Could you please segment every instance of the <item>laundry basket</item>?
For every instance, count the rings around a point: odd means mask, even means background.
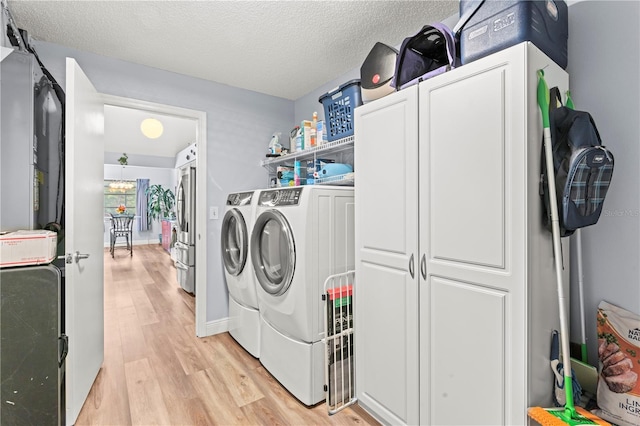
[[[359,79],[355,79],[347,82],[321,96],[318,101],[323,104],[325,121],[327,124],[327,138],[329,142],[348,137],[354,134],[354,118],[355,108],[362,105],[361,90],[361,84]]]
[[[329,414],[334,414],[352,404],[356,401],[355,394],[355,372],[353,318],[353,288],[355,280],[355,271],[349,271],[344,273],[332,275],[325,280],[323,299],[325,303],[325,385],[326,403]]]

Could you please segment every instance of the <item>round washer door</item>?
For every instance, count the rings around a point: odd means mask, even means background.
[[[251,257],[256,276],[262,288],[268,293],[277,296],[284,294],[290,287],[294,273],[296,260],[295,247],[292,231],[288,222],[282,213],[276,210],[268,210],[260,215],[255,222],[251,239]]]
[[[248,252],[248,243],[249,237],[245,221],[243,216],[238,209],[230,209],[225,215],[222,223],[221,246],[224,266],[228,273],[233,276],[239,275],[243,270],[246,263]]]

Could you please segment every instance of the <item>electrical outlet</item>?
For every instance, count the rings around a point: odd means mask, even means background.
[[[210,206],[209,216],[210,220],[213,220],[218,219],[218,207],[216,206]]]

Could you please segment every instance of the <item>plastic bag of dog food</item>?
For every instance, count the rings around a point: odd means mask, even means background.
[[[597,391],[597,402],[600,409],[596,413],[599,417],[619,425],[635,426],[640,424],[640,382],[638,378],[640,374],[640,316],[603,301],[598,305],[597,320],[599,371]]]

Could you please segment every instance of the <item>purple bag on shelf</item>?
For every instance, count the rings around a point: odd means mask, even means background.
[[[397,91],[452,69],[457,65],[456,54],[456,46],[454,34],[447,26],[441,23],[426,25],[415,35],[404,39],[399,50],[396,62],[395,73],[391,84]]]

